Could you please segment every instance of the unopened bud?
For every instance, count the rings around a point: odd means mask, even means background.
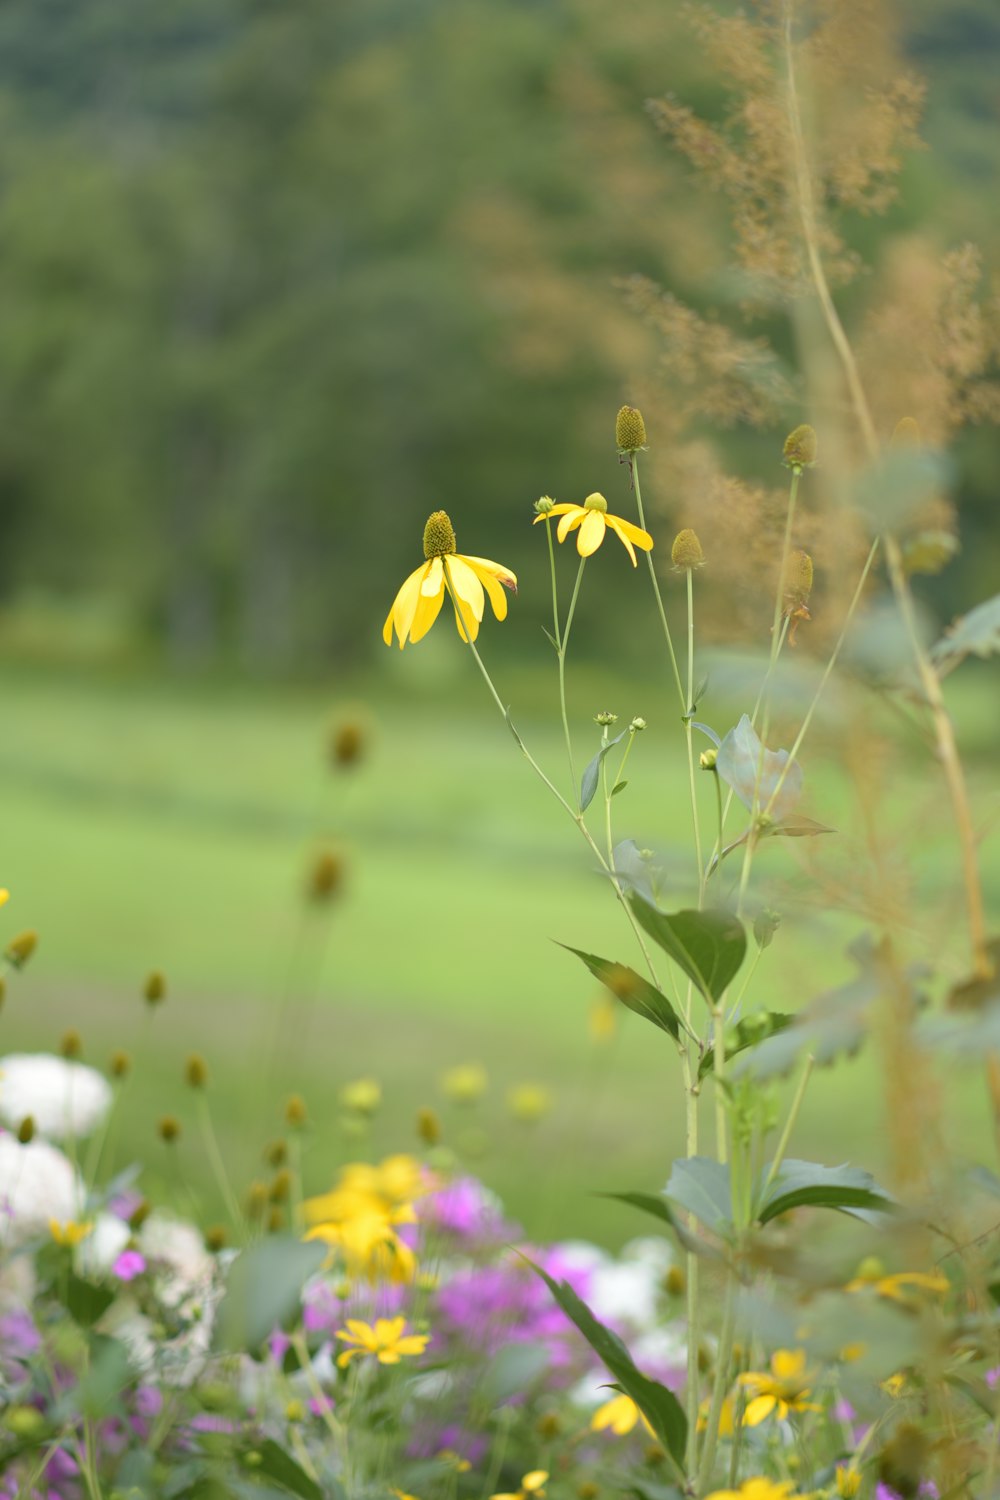
[[[595,716],[595,722],[602,727],[608,727],[617,722],[618,715],[610,711],[605,710],[598,712]]]
[[[301,1128],[307,1121],[307,1110],[305,1102],[301,1095],[293,1094],[287,1099],[285,1107],[285,1118],[288,1125],[293,1128]]]
[[[324,851],[315,860],[309,875],[308,893],[315,902],[322,903],[331,900],[343,886],[344,864],[340,856],[330,851]]]
[[[73,1028],[69,1028],[63,1033],[59,1043],[59,1053],[68,1060],[79,1058],[83,1051],[82,1040],[78,1031]]]
[[[111,1054],[109,1061],[109,1069],[111,1076],[117,1079],[121,1079],[127,1076],[131,1069],[131,1055],[124,1050],[118,1049]]]
[[[642,413],[636,408],[627,405],[621,407],[617,415],[615,429],[615,440],[618,451],[624,453],[632,453],[646,446],[647,437]]]
[[[205,1240],[206,1246],[212,1253],[216,1253],[226,1246],[228,1238],[228,1231],[224,1226],[216,1225],[209,1228],[205,1234]]]
[[[200,1054],[192,1053],[186,1059],[184,1074],[187,1085],[195,1090],[204,1088],[208,1080],[208,1071],[206,1062]]]
[[[418,1110],[416,1124],[417,1135],[427,1146],[435,1146],[440,1142],[442,1133],[441,1123],[435,1111],[428,1107],[423,1107]]]
[[[20,969],[30,960],[38,945],[38,932],[28,929],[15,936],[8,945],[5,951],[5,958],[12,967]]]
[[[754,937],[760,949],[766,949],[772,941],[777,931],[781,921],[781,916],[778,912],[765,908],[760,911],[754,919],[753,928]]]
[[[143,987],[143,995],[147,1003],[151,1006],[159,1004],[166,996],[167,989],[165,975],[160,971],[153,971],[148,974]]]
[[[553,510],[555,503],[553,499],[547,495],[539,498],[534,504],[534,511],[539,515],[547,515]]]
[[[181,1126],[177,1118],[171,1115],[167,1115],[160,1118],[157,1124],[157,1132],[164,1143],[171,1144],[178,1139],[181,1133]]]
[[[282,1139],[278,1139],[265,1146],[263,1154],[264,1161],[271,1167],[277,1169],[283,1166],[287,1160],[288,1152],[287,1142]]]
[[[279,1233],[285,1229],[287,1222],[287,1217],[284,1211],[281,1207],[274,1205],[269,1208],[267,1216],[267,1232],[272,1233]]]
[[[267,1210],[269,1205],[269,1191],[267,1185],[259,1181],[253,1181],[247,1190],[245,1202],[248,1217],[252,1220],[260,1219]]]
[[[713,746],[700,753],[699,764],[701,769],[709,771],[715,771],[716,767],[718,752],[717,747]]]
[[[550,1441],[560,1435],[563,1429],[563,1423],[556,1412],[546,1412],[537,1420],[536,1429],[539,1436],[546,1441]]]
[[[705,559],[700,540],[694,530],[686,527],[678,533],[673,542],[671,550],[671,558],[674,568],[679,571],[692,571],[703,566]]]
[[[634,716],[630,723],[629,728],[633,733],[638,733],[643,731],[648,727],[647,722],[642,716]]]
[[[355,720],[346,720],[335,729],[330,744],[331,757],[335,765],[342,768],[354,766],[363,757],[366,737],[364,728],[360,722]]]
[[[672,1265],[667,1271],[664,1282],[667,1293],[672,1297],[679,1297],[683,1295],[686,1289],[686,1278],[683,1269],[677,1265]]]
[[[35,1124],[34,1117],[29,1114],[22,1119],[17,1132],[17,1138],[20,1143],[24,1145],[29,1144],[33,1139],[35,1135]]]
[[[282,1168],[277,1171],[270,1187],[270,1200],[272,1204],[286,1203],[290,1196],[292,1184],[292,1175],[288,1168]]]
[[[800,424],[788,435],[783,446],[783,461],[786,467],[799,471],[816,463],[817,456],[817,434],[810,424]]]

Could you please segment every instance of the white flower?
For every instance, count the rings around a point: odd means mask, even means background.
[[[131,1237],[131,1230],[126,1222],[114,1215],[102,1211],[97,1217],[92,1232],[77,1247],[75,1257],[76,1268],[84,1275],[104,1276],[110,1272],[119,1255],[126,1247]]]
[[[15,1131],[28,1115],[33,1119],[37,1134],[55,1139],[89,1135],[105,1120],[113,1097],[110,1085],[99,1072],[85,1065],[48,1054],[11,1054],[0,1059],[0,1120]]]
[[[205,1247],[201,1234],[193,1225],[154,1212],[142,1225],[138,1238],[138,1244],[155,1275],[157,1296],[168,1306],[177,1307],[189,1297],[207,1295],[215,1279],[216,1266],[214,1259]]]
[[[34,1140],[24,1146],[12,1135],[0,1133],[0,1242],[6,1246],[21,1244],[41,1233],[47,1233],[50,1219],[63,1223],[79,1218],[84,1200],[83,1185],[73,1165],[61,1151],[44,1141]]]

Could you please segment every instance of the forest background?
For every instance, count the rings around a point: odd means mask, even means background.
[[[663,291],[707,318],[739,308],[722,205],[657,129],[645,101],[673,93],[710,121],[722,117],[727,93],[680,4],[591,0],[308,0],[282,7],[251,0],[41,0],[0,10],[0,671],[5,703],[0,782],[6,868],[19,923],[41,929],[40,953],[4,1012],[5,1046],[51,1047],[68,1024],[82,1031],[90,1061],[135,1042],[145,972],[164,968],[171,989],[132,1118],[147,1133],[190,1045],[208,1053],[226,1142],[240,1151],[249,1117],[280,1116],[280,1088],[301,1087],[315,1114],[318,1156],[345,1148],[340,1089],[361,1074],[378,1076],[386,1098],[372,1147],[403,1148],[419,1105],[440,1102],[440,1074],[465,1060],[489,1059],[492,1091],[478,1113],[447,1121],[450,1138],[543,1234],[557,1182],[567,1224],[616,1238],[619,1222],[576,1189],[597,1171],[644,1186],[675,1118],[640,1040],[627,1033],[603,1050],[587,1025],[594,994],[549,939],[616,933],[615,918],[492,720],[456,642],[440,629],[414,652],[387,654],[378,633],[399,579],[415,565],[425,515],[447,508],[463,548],[514,566],[521,588],[507,625],[490,631],[490,659],[544,748],[553,663],[540,628],[548,619],[547,553],[529,529],[534,499],[626,494],[611,435],[620,403],[641,403],[651,438],[647,502],[661,546],[698,512],[674,484],[666,438],[679,402],[697,412],[698,361],[687,389],[653,316]],[[929,82],[919,148],[907,153],[899,195],[882,217],[849,216],[849,246],[876,263],[917,243],[938,255],[976,241],[986,282],[997,269],[1000,18],[991,0],[911,0],[898,10],[900,56]],[[577,621],[579,721],[605,706],[651,719],[650,757],[670,753],[643,661],[628,647],[648,603],[623,558],[601,572],[601,603]],[[1000,567],[995,427],[968,428],[951,451],[963,551],[941,575],[921,582],[930,634],[995,590]],[[791,400],[775,424],[754,427],[706,411],[702,425],[746,482],[774,485],[783,434],[805,416]],[[1000,728],[996,674],[972,672],[954,700],[965,747],[986,775]],[[850,1089],[853,1137],[871,1166],[879,1103],[864,1104],[865,1061],[818,1091],[805,1127],[817,1140]],[[842,935],[817,908],[789,947],[786,1005],[820,953],[836,978]],[[366,753],[350,774],[330,769],[328,735],[360,706]],[[348,872],[336,902],[319,912],[308,896],[309,870],[332,847]],[[535,1126],[507,1119],[506,1093],[528,1080],[552,1094],[553,1112]],[[814,793],[825,822],[848,817],[835,771],[822,771]],[[789,369],[796,357],[782,326],[758,309],[746,337],[767,336]],[[908,772],[904,746],[895,791],[904,810],[938,794]],[[682,812],[659,804],[642,832],[668,839],[683,828]],[[946,898],[953,875],[928,845],[926,880]],[[247,1057],[272,1045],[279,1062],[248,1082]],[[871,294],[864,277],[842,292],[846,317]],[[1000,897],[1000,860],[985,850],[987,894]],[[184,1168],[196,1192],[211,1192],[194,1157]],[[976,1099],[964,1100],[966,1129],[979,1129]]]

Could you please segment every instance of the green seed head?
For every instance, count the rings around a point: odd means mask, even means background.
[[[638,409],[627,405],[621,407],[617,415],[615,431],[615,439],[618,450],[624,453],[632,453],[646,446],[646,432],[643,417]]]
[[[594,492],[588,496],[584,502],[584,508],[588,510],[596,510],[602,513],[607,513],[607,500],[599,492]]]
[[[694,530],[686,527],[677,534],[671,547],[671,559],[674,567],[679,571],[692,571],[703,566],[705,559],[700,541]]]
[[[456,554],[456,538],[453,526],[447,513],[443,510],[432,513],[425,524],[423,539],[424,556],[429,560],[435,557]]]

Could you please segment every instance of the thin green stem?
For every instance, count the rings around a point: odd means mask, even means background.
[[[806,1058],[802,1074],[790,1107],[788,1115],[771,1164],[760,1191],[760,1201],[764,1200],[779,1171],[787,1150],[791,1135],[798,1118],[814,1065],[814,1058],[810,1053]]]
[[[722,1164],[726,1164],[728,1159],[726,1102],[724,1086],[726,1057],[725,1048],[725,1007],[720,1003],[714,1007],[712,1012],[714,1092],[717,1159]]]
[[[207,1156],[228,1213],[237,1232],[242,1232],[244,1225],[242,1214],[227,1173],[212,1122],[207,1096],[203,1091],[199,1090],[197,1096],[197,1106],[200,1128]]]
[[[647,551],[645,555],[662,628],[667,646],[678,695],[682,708],[682,713],[686,711],[685,695],[671,634],[666,616],[659,584],[652,558],[651,552]],[[635,493],[640,526],[647,531],[643,510],[637,460],[637,454],[631,456],[631,471]]]
[[[722,1410],[728,1386],[734,1339],[738,1282],[734,1272],[729,1271],[727,1276],[713,1387],[707,1419],[696,1488],[699,1495],[704,1494],[711,1479],[716,1455]]]
[[[687,571],[687,707],[684,719],[687,755],[689,784],[694,840],[696,866],[698,873],[698,909],[703,903],[705,882],[700,827],[698,815],[693,738],[691,719],[694,711],[694,645],[695,635],[693,589],[693,571],[690,567]]]
[[[571,736],[569,727],[566,702],[565,669],[567,646],[575,612],[586,561],[586,557],[581,557],[567,615],[566,623],[561,635],[558,650],[560,704],[570,772],[571,783],[578,806],[579,792],[575,770]]]

